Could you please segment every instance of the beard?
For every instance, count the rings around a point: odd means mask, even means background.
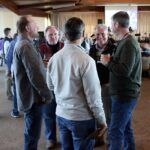
[[[56,45],[58,41],[59,40],[51,40],[47,42],[51,45]]]

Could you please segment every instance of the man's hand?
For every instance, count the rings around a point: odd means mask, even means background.
[[[104,65],[107,65],[111,58],[110,54],[105,55],[107,54],[101,54],[101,58],[100,62]]]
[[[100,131],[98,133],[98,137],[99,139],[102,135],[103,136],[107,129],[107,125],[105,123],[104,125],[100,125],[102,126],[96,130]]]
[[[43,61],[45,68],[47,68],[48,62],[48,60],[43,60]]]
[[[107,129],[107,125],[105,124],[104,124],[99,127],[101,128],[99,128],[95,131],[90,134],[87,138],[90,139],[97,139],[104,135],[104,133],[105,133]]]

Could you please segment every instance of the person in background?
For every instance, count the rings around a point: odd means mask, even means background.
[[[116,47],[115,42],[112,38],[109,38],[109,34],[107,26],[103,24],[98,24],[95,29],[96,43],[91,48],[89,52],[89,55],[95,60],[98,74],[100,82],[102,89],[102,100],[106,117],[107,125],[109,126],[111,118],[111,102],[109,92],[109,72],[110,72],[107,67],[100,62],[101,54],[108,54],[112,55],[112,54]],[[104,137],[96,142],[97,145],[104,144]]]
[[[63,43],[59,41],[59,33],[58,29],[54,26],[48,26],[45,31],[45,36],[46,42],[41,44],[40,47],[41,54],[44,60],[44,64],[45,62],[47,67],[47,63],[52,56],[56,53],[62,48],[64,44]],[[57,142],[56,133],[56,117],[55,113],[56,109],[56,103],[55,96],[51,104],[43,106],[43,116],[45,124],[46,129],[45,133],[47,141],[46,148],[48,149],[53,148],[55,147]]]
[[[14,37],[10,44],[9,49],[8,47],[8,52],[6,57],[7,61],[8,72],[12,78],[13,84],[13,110],[11,112],[11,116],[15,118],[18,118],[19,117],[19,113],[17,104],[16,89],[14,82],[15,84],[15,82],[13,74],[13,55],[14,49],[17,39],[18,34],[16,34],[18,33],[14,34]]]
[[[128,13],[123,11],[118,12],[112,16],[112,30],[115,35],[119,39],[117,47],[112,57],[111,57],[107,55],[102,55],[101,57],[101,61],[104,65],[108,65],[107,66],[110,71],[110,92],[112,104],[111,115],[111,122],[109,128],[109,137],[110,143],[109,150],[119,150],[123,149],[128,150],[135,150],[135,144],[133,132],[132,125],[133,112],[137,103],[139,96],[140,92],[141,80],[141,73],[142,71],[140,46],[139,45],[135,38],[129,32],[129,17]]]
[[[0,66],[3,66],[4,60],[3,46],[4,42],[4,38],[0,38]]]
[[[91,46],[93,42],[91,38],[90,37],[89,39],[87,34],[83,39],[83,42],[81,44],[82,47],[84,48],[86,53],[89,54],[89,51]]]
[[[4,36],[5,34],[4,41],[4,46],[3,44],[4,48],[3,49],[4,53],[5,63],[7,62],[6,55],[7,57],[8,48],[10,44],[10,43],[13,39],[11,35],[11,28],[5,28],[4,31]]]
[[[134,31],[130,25],[129,30],[129,32],[132,34]]]
[[[78,18],[74,17],[66,21],[65,27],[65,34],[67,41],[62,49],[53,56],[51,58],[49,61],[47,71],[47,84],[50,90],[53,90],[55,94],[57,106],[56,109],[57,121],[60,133],[60,138],[63,150],[70,150],[75,149],[82,150],[84,149],[89,150],[93,150],[95,140],[88,138],[90,134],[95,131],[96,120],[98,123],[98,135],[101,136],[107,127],[103,108],[101,98],[101,89],[98,77],[94,60],[89,56],[82,50],[81,43],[83,39],[85,26],[82,20]]]
[[[150,77],[150,43],[140,43],[141,50],[142,62],[142,77]]]
[[[6,58],[8,51],[9,45],[10,47],[10,42],[12,41],[11,32],[11,28],[5,28],[4,31],[4,36],[5,34],[3,46],[4,61],[7,65],[7,58]],[[6,93],[8,100],[12,100],[13,99],[13,95],[11,87],[12,85],[12,80],[10,72],[9,74],[9,70],[6,65]]]
[[[92,40],[92,45],[96,44],[95,41],[96,43],[96,38],[95,34],[93,34],[90,36],[91,42]]]
[[[42,59],[40,53],[36,50],[34,46],[33,39],[37,38],[38,36],[38,28],[35,22],[32,17],[33,16],[22,16],[17,23],[18,36],[17,41],[15,47],[13,61],[14,72],[15,84],[16,88],[17,102],[19,110],[24,112],[24,150],[37,150],[38,142],[39,141],[42,122],[42,105],[46,103],[49,103],[52,99],[52,95],[48,88],[46,84],[46,73]]]

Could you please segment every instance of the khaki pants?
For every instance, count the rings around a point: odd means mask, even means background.
[[[11,100],[13,96],[12,89],[12,77],[10,75],[6,74],[6,94],[8,99]]]

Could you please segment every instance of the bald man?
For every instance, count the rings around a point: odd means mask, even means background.
[[[37,150],[37,147],[40,136],[42,120],[42,104],[50,102],[52,100],[52,96],[49,89],[48,88],[46,82],[46,74],[44,66],[39,52],[35,49],[34,45],[33,40],[34,39],[38,37],[38,27],[35,22],[31,16],[23,16],[25,17],[21,17],[17,23],[17,27],[19,35],[18,36],[14,51],[13,68],[14,66],[14,75],[16,88],[17,102],[19,110],[24,112],[24,150]]]

